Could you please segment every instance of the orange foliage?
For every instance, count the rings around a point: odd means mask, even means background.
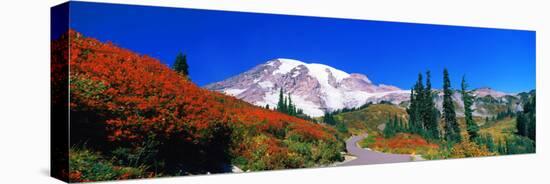
[[[109,140],[123,142],[139,142],[152,135],[168,139],[174,137],[182,141],[191,142],[195,144],[212,140],[212,131],[218,127],[231,127],[235,125],[247,127],[266,135],[272,139],[276,139],[271,130],[283,130],[310,139],[335,140],[333,129],[301,119],[255,106],[230,96],[200,88],[187,79],[152,57],[137,54],[109,43],[103,43],[95,39],[86,37],[71,29],[67,35],[61,38],[69,40],[70,54],[69,58],[70,72],[70,103],[71,111],[90,111],[101,115],[105,120]],[[284,152],[272,143],[269,152]],[[52,49],[63,49],[61,45]],[[58,42],[63,43],[63,39],[52,43]]]
[[[376,150],[383,150],[387,152],[397,153],[404,154],[411,154],[416,152],[418,148],[427,149],[436,149],[439,147],[437,144],[433,144],[429,143],[419,135],[410,134],[404,133],[397,133],[394,137],[387,139],[381,137],[377,137],[371,147]]]
[[[487,147],[483,146],[480,146],[475,143],[468,141],[464,141],[454,145],[451,150],[451,154],[450,157],[453,158],[477,157],[488,156],[493,156],[494,154],[489,151],[488,151]]]
[[[79,171],[72,171],[74,172],[70,172],[69,175],[69,179],[70,181],[79,182],[88,182],[88,180],[86,180],[82,179],[82,173]]]

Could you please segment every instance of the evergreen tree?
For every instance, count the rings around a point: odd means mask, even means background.
[[[399,118],[399,132],[405,132],[407,128],[406,127],[406,126],[401,118]]]
[[[180,52],[176,57],[176,58],[173,65],[173,69],[177,72],[187,77],[188,77],[189,73],[188,69],[189,67],[187,63],[186,55],[185,55]]]
[[[395,129],[396,129],[395,125],[395,121],[394,121],[388,116],[386,120],[385,126],[383,132],[382,132],[386,138],[392,137],[394,136],[396,132]]]
[[[345,123],[337,123],[336,126],[336,130],[342,133],[348,133],[348,129]]]
[[[284,97],[283,106],[283,111],[282,109],[283,113],[288,114],[289,113],[288,108],[288,98],[286,97]]]
[[[528,133],[527,137],[534,141],[536,141],[536,96],[534,93],[533,96],[527,106],[528,112],[529,125],[528,128]]]
[[[479,127],[474,120],[472,115],[473,111],[471,107],[473,104],[473,96],[471,95],[471,91],[467,91],[468,86],[465,80],[465,76],[463,76],[461,84],[461,90],[462,98],[464,105],[464,113],[465,117],[466,127],[470,140],[474,140],[478,135]]]
[[[396,115],[394,115],[393,120],[392,124],[393,123],[394,132],[401,132],[401,127],[398,116]]]
[[[486,147],[487,147],[489,151],[494,152],[496,152],[497,151],[495,147],[494,140],[491,135],[492,134],[487,134],[485,138],[486,140]]]
[[[294,103],[293,102],[290,93],[286,96],[285,97],[283,88],[280,88],[279,98],[276,109],[279,112],[289,115],[297,117],[308,120],[312,120],[311,118],[303,114],[303,110],[302,109],[298,109]]]
[[[296,116],[296,113],[295,106],[292,102],[291,96],[289,93],[288,98],[288,104],[287,110],[288,112],[286,113],[292,116]]]
[[[519,113],[516,118],[516,124],[517,134],[523,136],[527,136],[528,133],[526,128],[527,120],[524,114],[525,113]]]
[[[276,110],[283,113],[285,112],[284,109],[285,104],[284,103],[284,96],[283,89],[282,87],[280,88],[279,99],[277,105]]]
[[[332,125],[336,125],[338,123],[334,118],[333,114],[329,112],[325,112],[325,115],[323,117],[323,121],[327,124]]]
[[[457,121],[454,107],[454,103],[452,98],[453,92],[451,88],[451,84],[448,71],[445,67],[444,71],[443,88],[444,95],[443,100],[443,112],[444,122],[445,138],[448,142],[452,142],[456,143],[461,141],[460,129]]]
[[[416,126],[415,128],[417,132],[417,133],[421,134],[425,129],[424,124],[425,126],[424,118],[425,114],[424,110],[425,96],[423,81],[423,78],[421,73],[419,73],[418,76],[418,80],[415,86],[415,91],[416,97],[415,106],[416,110],[415,117],[416,121],[414,125]]]
[[[271,109],[270,108],[269,104],[266,104],[265,108],[267,109]]]
[[[387,138],[395,136],[396,133],[403,132],[405,129],[402,120],[396,115],[392,116],[388,116],[386,120],[385,126],[383,131],[382,132],[384,136],[385,137]]]
[[[424,88],[422,78],[422,74],[418,74],[418,79],[416,83],[411,91],[410,102],[409,109],[408,107],[407,111],[409,115],[409,131],[412,133],[423,135],[424,130],[423,115],[423,111],[424,95]]]
[[[426,71],[426,87],[424,91],[423,98],[423,117],[424,127],[425,127],[428,138],[434,139],[438,139],[439,137],[438,111],[433,100],[433,94],[431,84],[431,75],[430,71]]]
[[[416,108],[416,101],[413,88],[411,88],[410,95],[409,106],[406,110],[409,116],[408,125],[408,132],[412,132],[411,133],[415,132],[414,127],[416,127],[415,124],[417,120],[416,119],[417,115]]]
[[[534,141],[536,141],[536,96],[534,95],[524,104],[523,108],[523,112],[517,113],[516,118],[516,122],[517,134],[523,136],[527,137]]]
[[[438,120],[439,112],[436,108],[433,99],[433,94],[431,84],[431,76],[430,71],[426,71],[426,86],[424,87],[423,81],[423,77],[421,73],[419,73],[417,82],[416,83],[411,90],[410,100],[410,104],[407,110],[409,117],[408,130],[412,133],[421,135],[426,138],[431,139],[439,139],[439,122]]]

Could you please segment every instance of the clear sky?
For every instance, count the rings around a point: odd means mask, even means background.
[[[418,73],[431,69],[434,88],[441,88],[443,67],[448,68],[451,75],[452,86],[458,89],[461,76],[466,75],[471,88],[488,87],[507,92],[517,92],[535,89],[535,31],[528,31],[463,27],[341,19],[218,11],[87,3],[73,2],[70,8],[71,27],[87,36],[96,38],[102,41],[110,41],[122,47],[157,58],[167,64],[171,64],[179,51],[187,54],[192,80],[201,86],[228,78],[274,58],[290,58],[307,62],[322,63],[350,73],[361,73],[367,75],[373,82],[394,85],[404,89],[410,88],[415,81]]]

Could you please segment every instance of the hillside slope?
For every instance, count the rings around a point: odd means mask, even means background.
[[[153,58],[137,54],[109,43],[103,43],[72,30],[52,44],[52,55],[57,52],[64,52],[62,45],[69,40],[70,46],[70,77],[71,141],[73,145],[85,143],[91,148],[100,150],[106,155],[123,148],[132,154],[135,150],[146,149],[154,153],[155,163],[162,163],[162,168],[154,168],[158,171],[176,175],[190,173],[221,172],[224,164],[233,163],[246,170],[257,170],[305,167],[333,162],[341,159],[340,153],[342,146],[332,128],[254,106],[236,98],[219,93],[200,88],[187,79]],[[52,57],[52,60],[63,59]],[[143,161],[143,164],[153,164]]]
[[[406,110],[395,105],[389,104],[374,104],[363,109],[347,112],[337,114],[335,117],[338,121],[344,123],[353,131],[363,131],[367,129],[371,131],[377,131],[381,129],[389,118],[396,116],[400,118],[404,121],[408,120],[408,116]]]

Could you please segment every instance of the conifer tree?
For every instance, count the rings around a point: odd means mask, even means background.
[[[279,98],[276,109],[278,111],[284,113],[284,105],[285,107],[284,101],[284,97],[283,88],[281,87],[280,89]]]
[[[468,86],[465,80],[465,76],[463,76],[461,84],[461,88],[462,100],[464,104],[464,113],[465,117],[466,127],[469,137],[470,140],[474,140],[478,135],[479,127],[474,120],[472,115],[473,111],[471,107],[473,104],[473,96],[472,96],[470,91],[466,91]]]
[[[288,97],[288,105],[287,109],[288,113],[286,113],[292,116],[295,116],[296,114],[295,106],[292,102],[291,96],[289,92]]]
[[[336,125],[337,123],[337,122],[334,118],[333,114],[329,112],[325,112],[325,115],[323,117],[323,121],[327,124],[332,125]]]
[[[283,106],[283,111],[282,109],[283,113],[288,114],[289,113],[288,108],[288,98],[286,97],[284,97]]]
[[[278,104],[277,102],[277,107],[275,107],[277,111],[288,115],[299,117],[303,119],[305,118],[309,120],[311,120],[311,118],[302,116],[303,117],[301,117],[297,115],[302,114],[303,116],[303,111],[302,109],[298,109],[294,103],[293,102],[290,93],[286,96],[285,97],[283,88],[280,88],[279,97]]]
[[[393,126],[394,132],[401,132],[400,129],[401,129],[399,121],[399,117],[398,119],[397,115],[394,115],[393,120]]]
[[[399,125],[398,128],[399,126],[398,130],[399,132],[403,132],[407,129],[406,128],[401,118],[399,118],[399,122],[398,123]]]
[[[425,89],[423,83],[423,78],[421,73],[419,73],[418,76],[418,80],[415,86],[416,101],[416,111],[417,111],[415,115],[416,117],[415,128],[417,131],[417,133],[422,134],[425,129],[424,124],[425,124],[424,119],[424,114],[423,109],[424,111],[425,95]]]
[[[516,116],[516,122],[517,134],[523,136],[525,136],[529,138],[534,141],[536,141],[536,96],[534,95],[524,104],[523,108],[523,112],[518,113]]]
[[[460,129],[457,121],[454,107],[454,103],[452,98],[453,92],[451,88],[451,84],[448,71],[445,67],[444,71],[443,88],[444,95],[443,100],[443,110],[444,124],[445,138],[448,142],[452,142],[456,143],[461,141]]]
[[[423,98],[424,103],[423,104],[423,115],[423,122],[425,123],[424,127],[425,127],[428,138],[434,139],[438,139],[439,137],[439,130],[438,115],[438,111],[433,100],[433,95],[431,83],[431,74],[429,70],[426,73],[426,87],[424,91]]]
[[[388,116],[386,120],[385,126],[383,132],[382,132],[386,138],[393,137],[395,134],[395,122]]]
[[[176,57],[176,58],[173,65],[173,69],[177,72],[187,77],[188,77],[189,73],[188,68],[189,70],[189,67],[187,63],[186,55],[185,55],[180,52]]]
[[[415,124],[417,120],[416,119],[416,101],[413,88],[411,88],[409,102],[409,106],[406,110],[409,116],[408,125],[408,132],[412,132],[411,133],[415,132],[414,127],[416,127]]]
[[[417,82],[411,90],[410,103],[409,107],[407,111],[409,115],[409,131],[412,133],[416,133],[422,135],[423,135],[424,129],[424,125],[423,120],[422,111],[424,100],[424,88],[422,78],[422,74],[419,73]]]

